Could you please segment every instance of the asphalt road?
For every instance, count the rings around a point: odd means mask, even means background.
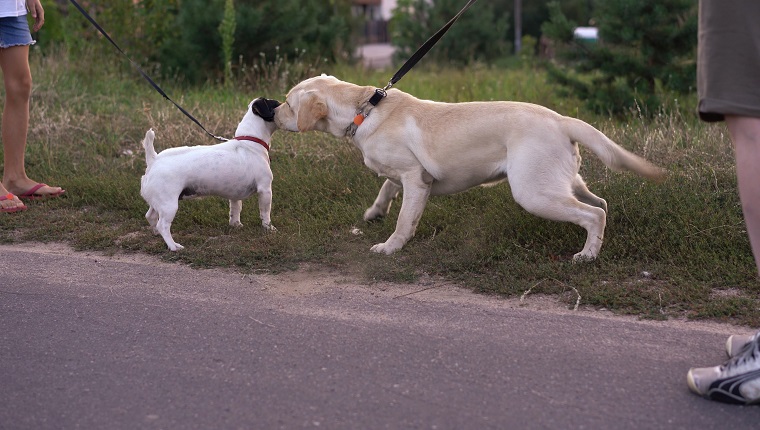
[[[627,318],[611,318],[602,313],[541,310],[517,306],[514,301],[476,295],[450,286],[417,286],[360,285],[338,275],[304,271],[276,276],[246,276],[222,270],[196,270],[143,257],[110,257],[65,251],[59,246],[0,246],[0,429],[494,429],[760,429],[760,407],[741,407],[710,402],[688,392],[684,376],[691,365],[714,365],[724,360],[723,343],[730,333],[751,333],[747,328],[684,322],[648,322]]]

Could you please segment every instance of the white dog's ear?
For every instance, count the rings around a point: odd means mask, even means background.
[[[325,102],[314,93],[309,93],[301,103],[297,115],[297,127],[300,132],[313,130],[317,122],[327,116],[328,112]]]

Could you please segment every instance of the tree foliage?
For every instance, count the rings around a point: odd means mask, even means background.
[[[226,0],[80,0],[79,2],[134,59],[159,65],[164,76],[178,76],[191,83],[220,78],[226,64],[245,65],[258,61],[262,56],[273,58],[279,55],[287,55],[334,60],[345,57],[353,48],[350,37],[355,23],[351,17],[349,0],[306,2],[299,0],[277,0],[237,1],[234,5],[234,18],[228,15],[223,26]],[[47,44],[63,43],[75,55],[79,49],[105,49],[113,55],[112,48],[104,42],[98,33],[78,11],[65,0],[43,0],[48,19],[39,39]],[[224,40],[235,42],[225,47]]]
[[[493,62],[511,56],[514,43],[513,21],[515,0],[489,0],[475,3],[458,21],[430,55],[440,61],[452,60],[458,63],[467,63],[473,61]],[[400,50],[400,59],[405,59],[440,28],[463,7],[467,0],[400,0],[391,22],[392,41]],[[522,0],[521,7],[522,35],[540,39],[542,32],[541,26],[549,19],[548,0],[530,1]],[[591,0],[562,0],[562,9],[564,14],[578,22],[587,22],[591,16]]]
[[[232,51],[234,43],[234,35],[236,27],[234,0],[226,0],[225,5],[223,18],[219,26],[219,31],[222,41],[222,50],[223,56],[225,85],[230,85],[232,78]]]
[[[351,14],[351,0],[304,1],[300,0],[239,0],[233,3],[226,0],[78,0],[134,60],[166,77],[177,77],[191,84],[232,77],[244,67],[248,81],[257,81],[249,73],[264,62],[286,63],[296,57],[302,63],[316,64],[316,60],[334,61],[351,58],[356,26],[360,24]],[[656,108],[662,91],[688,91],[695,81],[696,5],[695,0],[564,0],[556,2],[522,0],[522,32],[539,40],[543,33],[556,41],[559,63],[548,65],[552,76],[598,111],[621,112],[635,105],[646,108]],[[490,0],[475,3],[429,53],[426,60],[459,64],[478,62],[493,63],[511,57],[514,34],[512,25],[514,0]],[[398,48],[398,60],[404,60],[460,10],[466,0],[399,0],[391,22],[392,41]],[[123,61],[113,49],[67,0],[44,0],[47,22],[37,37],[42,53],[48,44],[63,44],[74,57],[79,50],[102,51],[102,58]],[[592,16],[600,31],[601,41],[593,46],[572,40],[572,29],[578,25],[587,25]]]
[[[510,54],[511,45],[508,41],[508,32],[510,28],[510,11],[496,6],[496,2],[479,2],[469,9],[434,47],[426,57],[434,60],[464,64],[480,61],[489,62]],[[398,49],[398,56],[402,59],[408,58],[411,54],[455,15],[464,4],[461,0],[399,0],[391,21],[391,41]]]
[[[696,80],[696,51],[697,13],[696,3],[692,0],[606,0],[597,2],[594,11],[594,17],[599,29],[599,43],[590,43],[573,40],[573,28],[577,25],[563,14],[559,1],[550,3],[550,20],[542,27],[545,34],[560,43],[558,54],[564,62],[563,66],[550,65],[551,75],[579,97],[587,100],[590,107],[601,112],[619,113],[636,106],[652,114],[660,104],[661,91],[688,92]],[[578,77],[578,72],[587,78]]]

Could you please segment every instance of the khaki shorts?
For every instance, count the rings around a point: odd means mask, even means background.
[[[698,111],[701,119],[712,122],[724,120],[725,115],[734,115],[760,117],[760,0],[700,0],[697,67],[697,79],[699,99]]]

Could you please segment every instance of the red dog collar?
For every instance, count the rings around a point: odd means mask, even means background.
[[[233,139],[240,140],[245,140],[254,142],[258,143],[264,147],[268,152],[270,148],[269,146],[266,142],[259,138],[250,136],[237,136]]]

